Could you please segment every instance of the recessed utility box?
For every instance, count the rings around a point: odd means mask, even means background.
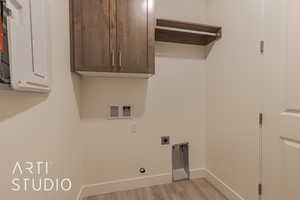
[[[172,146],[172,172],[173,182],[184,180],[189,180],[190,178],[189,159],[189,143],[184,143],[180,144],[176,144]]]

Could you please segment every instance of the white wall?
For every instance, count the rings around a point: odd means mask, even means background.
[[[86,159],[88,175],[87,184],[137,177],[141,176],[138,171],[140,167],[146,167],[148,176],[164,173],[171,173],[171,146],[160,146],[160,136],[170,135],[172,143],[190,142],[191,147],[190,162],[192,169],[201,168],[205,166],[205,114],[206,104],[205,100],[206,86],[204,52],[202,48],[198,47],[159,43],[156,49],[156,75],[148,80],[112,79],[98,78],[85,78],[81,80],[81,110],[82,130],[85,135],[87,147]],[[156,1],[157,15],[160,17],[205,23],[205,1],[191,0],[183,2],[179,0]],[[106,120],[108,104],[130,104],[134,105],[135,120]],[[137,124],[137,134],[130,133],[130,128],[132,124]]]
[[[160,136],[170,135],[172,144],[189,141],[191,146],[190,159],[191,169],[204,168],[207,160],[207,168],[246,199],[256,199],[258,174],[254,172],[258,167],[258,138],[257,115],[260,109],[256,92],[259,87],[253,80],[257,79],[258,44],[260,37],[258,26],[260,12],[258,0],[250,1],[206,0],[173,0],[155,1],[158,17],[205,23],[207,19],[210,24],[222,25],[224,29],[223,38],[215,44],[208,56],[208,64],[205,60],[204,49],[200,47],[172,44],[157,43],[156,52],[156,75],[149,80],[86,78],[80,80],[76,75],[72,79],[69,67],[68,0],[50,0],[50,19],[51,61],[53,80],[52,91],[48,97],[34,96],[0,96],[1,157],[0,185],[2,197],[9,199],[60,199],[69,200],[74,199],[81,185],[136,177],[140,176],[138,169],[145,166],[148,176],[170,172],[171,164],[171,146],[160,146]],[[71,177],[73,181],[73,191],[66,193],[12,193],[7,186],[12,177],[10,173],[15,161],[25,161],[47,160],[53,164],[50,175]],[[106,120],[107,104],[134,104],[135,120]],[[137,124],[137,134],[130,133],[130,126]],[[206,112],[208,121],[206,130]]]
[[[209,0],[207,3],[207,19],[210,24],[221,25],[223,28],[223,38],[213,46],[208,57],[207,80],[207,100],[208,104],[207,108],[208,112],[207,117],[207,168],[222,181],[240,195],[242,198],[250,200],[258,199],[258,194],[257,190],[259,181],[259,134],[258,115],[261,109],[261,70],[261,58],[259,50],[259,45],[261,38],[262,8],[260,0],[249,0],[245,1],[231,0]]]
[[[117,79],[81,79],[75,75],[72,77],[69,66],[69,33],[68,0],[50,0],[49,4],[50,16],[50,31],[52,78],[52,90],[49,96],[32,95],[10,96],[4,95],[0,97],[1,155],[1,165],[0,178],[1,198],[14,199],[61,199],[68,200],[75,199],[80,187],[85,184],[102,182],[140,176],[137,170],[141,167],[146,167],[148,176],[171,171],[171,146],[164,147],[160,146],[160,136],[169,135],[173,143],[179,143],[189,141],[191,146],[191,169],[203,168],[205,164],[205,111],[206,107],[205,88],[205,62],[202,48],[198,47],[160,43],[157,47],[156,67],[157,71],[156,75],[149,80]],[[14,177],[11,175],[15,162],[35,161],[46,160],[50,162],[50,176],[68,177],[72,179],[73,191],[64,193],[58,192],[45,193],[21,192],[11,192],[9,184]],[[190,0],[188,4],[181,1],[167,0],[169,1],[157,1],[157,12],[159,16],[168,18],[205,23],[205,1]],[[135,112],[135,120],[126,120],[114,121],[106,120],[107,105],[112,103],[133,104]],[[130,127],[133,123],[137,123],[137,134],[130,133]],[[168,8],[172,3],[172,10]]]
[[[69,65],[69,33],[68,0],[49,0],[50,20],[50,31],[52,78],[52,91],[49,96],[31,95],[8,96],[4,95],[0,95],[0,131],[1,135],[0,144],[0,189],[1,199],[15,199],[31,200],[36,199],[51,200],[55,199],[64,200],[74,200],[84,179],[84,171],[82,166],[83,150],[81,134],[78,130],[80,119],[78,106],[78,102],[76,97],[79,93],[78,78],[74,76],[74,81],[72,81]],[[36,193],[30,192],[10,192],[11,186],[12,172],[15,162],[34,161],[46,161],[50,162],[49,177],[68,177],[72,179],[73,184],[73,188],[71,192],[40,192]],[[22,176],[32,178],[28,173]]]

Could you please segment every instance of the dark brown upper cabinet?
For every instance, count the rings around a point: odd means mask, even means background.
[[[148,77],[155,73],[154,60],[155,30],[154,7],[154,0],[70,0],[71,47],[71,63],[72,71],[85,75],[113,76],[120,77],[124,76],[143,77]]]

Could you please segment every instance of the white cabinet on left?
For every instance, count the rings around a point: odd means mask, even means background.
[[[50,92],[49,51],[48,21],[47,8],[48,10],[47,0],[6,0],[5,7],[7,7],[7,17],[5,18],[6,22],[5,28],[7,29],[7,42],[9,58],[10,85],[12,89],[20,91],[46,92]]]

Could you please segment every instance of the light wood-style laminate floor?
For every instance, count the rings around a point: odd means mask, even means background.
[[[89,197],[88,200],[228,200],[224,196],[211,185],[207,180],[202,178],[203,179],[196,179],[189,181],[183,181],[164,185],[160,185],[133,190],[120,192],[111,193],[93,197]]]

